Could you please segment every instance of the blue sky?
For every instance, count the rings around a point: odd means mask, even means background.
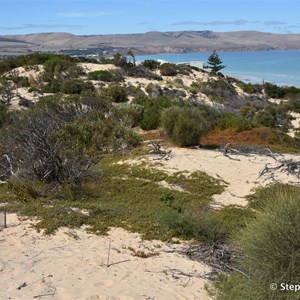
[[[209,30],[217,32],[247,30],[254,30],[277,33],[300,33],[300,0],[266,0],[262,1],[254,0],[224,1],[177,0],[99,0],[0,0],[0,35],[23,34],[43,32],[68,32],[82,35],[97,34],[140,33],[152,31]]]

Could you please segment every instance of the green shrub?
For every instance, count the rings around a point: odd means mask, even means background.
[[[264,203],[256,217],[239,236],[238,243],[243,254],[240,260],[240,267],[245,273],[249,274],[249,278],[242,275],[237,275],[225,280],[219,291],[219,297],[216,299],[230,299],[234,300],[251,299],[299,299],[299,295],[294,291],[280,290],[280,283],[293,284],[299,284],[300,272],[298,267],[300,264],[300,254],[299,250],[300,244],[299,238],[300,234],[300,187],[278,186],[276,189],[268,188],[264,195]],[[277,283],[278,289],[274,291],[270,289],[270,283]]]
[[[79,94],[83,91],[89,91],[87,90],[93,91],[94,89],[94,87],[92,83],[90,82],[86,82],[79,80],[75,79],[72,79],[65,81],[61,84],[60,89],[61,92],[67,94]]]
[[[253,119],[254,124],[255,123],[259,126],[274,128],[276,124],[276,120],[270,111],[263,110],[259,110],[255,115]]]
[[[176,65],[169,63],[166,63],[162,64],[160,68],[160,72],[162,76],[175,76],[177,74],[177,70]]]
[[[173,142],[180,146],[191,146],[198,145],[201,137],[207,133],[209,128],[208,124],[204,117],[202,112],[198,108],[188,107],[182,107],[184,108],[176,107],[172,107],[164,110],[162,114],[162,123],[167,135],[171,138]]]
[[[212,79],[208,81],[201,84],[201,92],[208,96],[212,101],[221,102],[221,103],[226,102],[231,105],[235,102],[238,97],[237,91],[236,90],[233,85],[229,83],[226,79],[219,77],[217,81]]]
[[[137,126],[142,117],[144,108],[140,105],[132,103],[118,103],[117,107],[116,105],[118,115],[119,115],[120,120],[122,120],[125,125],[129,127],[133,127]]]
[[[30,87],[30,85],[27,77],[23,77],[17,76],[15,77],[9,77],[8,79],[13,81],[18,87]]]
[[[201,85],[197,82],[193,81],[195,82],[192,82],[189,88],[190,93],[194,94],[198,94],[201,90]]]
[[[203,211],[202,215],[197,216],[192,213],[194,212],[181,212],[176,209],[171,208],[164,211],[161,216],[161,224],[165,227],[171,232],[173,236],[181,237],[190,239],[192,238],[205,243],[210,244],[223,241],[225,236],[222,228],[213,215],[207,212]]]
[[[257,93],[261,93],[262,91],[262,86],[258,84],[254,84],[248,83],[239,82],[238,85],[244,92],[250,94]]]
[[[264,88],[267,95],[272,98],[284,98],[286,95],[287,94],[285,89],[284,88],[267,82],[267,83],[264,84]]]
[[[154,70],[158,69],[161,63],[155,60],[146,60],[141,63],[142,66],[151,70]]]
[[[140,125],[142,129],[147,130],[157,129],[161,124],[161,113],[165,107],[166,108],[167,108],[173,105],[173,101],[168,98],[163,96],[155,98],[141,97],[134,99],[134,103],[141,105],[143,108],[143,112],[141,120],[139,121],[139,125]]]
[[[59,81],[55,80],[52,81],[43,86],[41,90],[42,93],[56,93],[60,92],[61,84]]]
[[[0,128],[4,126],[8,121],[8,110],[7,106],[1,103],[0,104]]]
[[[249,130],[254,127],[251,121],[250,121],[243,117],[237,115],[233,113],[225,113],[222,117],[217,120],[214,129],[222,131],[223,130],[227,130],[235,132],[246,131],[244,130]]]
[[[93,80],[97,80],[107,82],[111,82],[113,78],[113,74],[110,71],[106,70],[100,70],[96,71],[90,72],[88,74],[88,79]]]
[[[110,84],[106,90],[107,94],[111,100],[111,101],[119,103],[121,102],[125,102],[129,99],[127,99],[127,94],[125,88],[117,84]]]

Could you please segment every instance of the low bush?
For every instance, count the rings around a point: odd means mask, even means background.
[[[286,90],[282,87],[266,82],[264,85],[264,88],[267,95],[272,98],[283,98],[287,95]]]
[[[226,130],[234,132],[239,132],[252,129],[254,126],[252,122],[243,117],[237,115],[233,113],[225,113],[222,117],[217,120],[214,127],[214,130],[219,131]]]
[[[116,84],[111,84],[107,87],[106,92],[108,96],[111,100],[111,101],[119,103],[121,102],[125,102],[128,100],[127,96],[126,89],[120,85]]]
[[[133,102],[142,106],[143,108],[143,112],[141,120],[139,121],[139,125],[140,125],[142,129],[147,130],[157,129],[161,124],[161,114],[163,110],[164,109],[169,107],[173,105],[174,103],[170,99],[166,97],[162,97],[150,98],[143,96],[145,97],[140,97],[136,98]]]
[[[236,101],[237,103],[238,96],[237,92],[233,85],[227,82],[227,80],[223,78],[219,77],[218,80],[216,80],[212,79],[207,82],[203,82],[201,85],[201,92],[208,96],[212,101],[214,101],[222,103],[227,103],[232,106],[233,104],[234,106]]]
[[[253,122],[259,126],[266,127],[274,128],[276,124],[276,120],[270,111],[263,110],[259,110],[255,115],[253,119]]]
[[[173,107],[164,110],[162,114],[162,124],[167,134],[171,139],[175,143],[180,146],[190,146],[199,145],[200,138],[207,133],[208,133],[209,127],[208,123],[205,119],[200,109],[192,107]]]
[[[162,76],[175,76],[177,74],[177,70],[176,65],[169,63],[165,63],[160,66],[160,72]]]
[[[92,91],[95,89],[92,83],[90,82],[85,82],[81,80],[73,79],[71,79],[63,82],[60,87],[60,91],[63,93],[68,94],[79,94],[83,91]]]
[[[158,69],[161,64],[159,61],[153,60],[146,60],[144,61],[140,64],[144,67],[149,69],[153,71],[154,70]]]
[[[117,112],[115,113],[119,115],[119,119],[127,126],[131,128],[137,126],[142,117],[144,109],[142,105],[131,103],[117,103],[119,104],[116,106]]]
[[[88,79],[93,80],[97,80],[107,82],[111,82],[113,79],[113,75],[110,71],[106,70],[100,70],[96,71],[90,72],[88,74]]]

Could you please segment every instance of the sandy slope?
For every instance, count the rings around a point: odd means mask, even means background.
[[[158,168],[172,172],[183,171],[191,172],[198,171],[203,171],[212,176],[223,180],[228,184],[223,193],[219,195],[214,195],[215,204],[223,206],[226,205],[233,205],[244,206],[247,204],[245,196],[250,194],[254,188],[267,185],[272,182],[266,175],[259,177],[259,175],[266,165],[270,167],[279,165],[272,157],[261,155],[252,155],[248,156],[240,155],[233,155],[229,157],[225,156],[219,151],[215,151],[200,149],[191,149],[172,147],[171,160],[159,160],[160,164]],[[277,172],[274,178],[280,182],[287,183],[297,183],[299,180],[281,172]],[[300,156],[292,155],[285,155],[285,157],[300,160]],[[143,160],[153,162],[158,162],[149,156]]]
[[[181,245],[170,245],[157,241],[142,241],[138,234],[130,233],[122,229],[112,229],[108,237],[101,237],[87,233],[83,230],[60,229],[57,234],[50,236],[45,236],[30,227],[30,220],[20,222],[15,214],[10,214],[8,218],[9,228],[0,231],[0,280],[1,284],[0,293],[0,299],[41,299],[82,300],[107,299],[111,300],[152,299],[159,300],[188,299],[209,299],[204,287],[206,280],[194,277],[190,278],[183,276],[172,276],[170,269],[177,269],[187,273],[203,274],[210,271],[208,267],[200,263],[192,261],[181,255],[167,252],[179,247]],[[131,249],[139,250],[147,253],[152,252],[159,253],[159,255],[146,258],[135,257]],[[106,266],[108,253],[109,239],[111,239],[110,267]],[[27,285],[22,288],[18,289],[22,284]],[[73,236],[79,237],[76,240]]]

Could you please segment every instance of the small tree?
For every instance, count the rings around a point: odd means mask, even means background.
[[[209,57],[207,63],[211,69],[211,72],[215,74],[216,74],[221,70],[225,68],[225,66],[221,64],[224,62],[220,59],[220,58],[217,52],[214,50],[212,54]]]
[[[133,65],[134,67],[136,64],[136,59],[133,51],[131,50],[130,50],[127,52],[128,56],[132,57],[131,58],[131,62]]]
[[[4,105],[8,106],[12,103],[11,102],[16,95],[16,87],[12,80],[11,82],[10,80],[8,81],[3,82],[5,83],[0,84],[0,103],[4,104]]]

